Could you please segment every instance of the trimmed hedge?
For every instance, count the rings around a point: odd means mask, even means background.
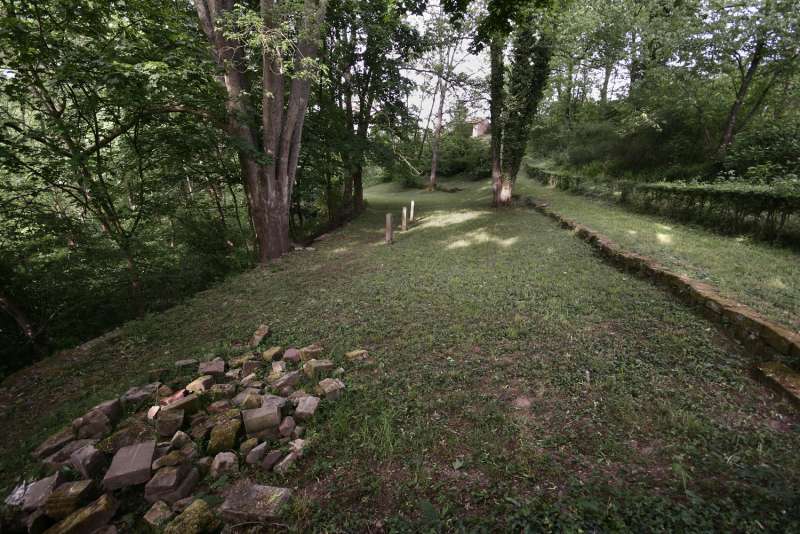
[[[529,175],[543,184],[578,193],[606,198],[637,207],[649,212],[656,212],[705,224],[719,230],[729,232],[751,231],[759,237],[769,239],[781,238],[800,243],[800,187],[789,185],[766,185],[731,182],[723,183],[696,184],[659,182],[647,183],[616,179],[602,180],[576,176],[559,175],[529,167]]]

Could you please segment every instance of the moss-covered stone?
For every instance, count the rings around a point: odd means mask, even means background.
[[[223,451],[235,449],[236,440],[242,425],[241,420],[237,419],[224,419],[217,423],[211,431],[207,451],[210,454],[216,454]]]
[[[197,499],[180,514],[171,521],[164,529],[164,534],[201,534],[214,532],[220,528],[220,523],[208,504],[201,499]]]

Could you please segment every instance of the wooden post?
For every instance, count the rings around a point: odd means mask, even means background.
[[[413,200],[411,200],[410,209],[410,215],[409,219],[413,224],[414,219],[414,215],[415,201]]]
[[[385,240],[386,244],[391,244],[393,241],[392,215],[392,214],[387,212],[386,216],[385,231]]]
[[[404,206],[402,209],[401,230],[406,232],[407,228],[407,208]]]

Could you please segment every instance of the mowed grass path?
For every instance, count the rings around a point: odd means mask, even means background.
[[[584,197],[541,185],[533,180],[522,178],[519,189],[549,203],[554,210],[604,234],[625,248],[654,258],[678,272],[709,283],[718,288],[722,294],[752,307],[767,317],[800,332],[800,254],[790,249],[776,246],[744,236],[728,236],[695,226],[684,224],[662,217],[639,213],[602,200]]]
[[[457,193],[406,191],[391,183],[368,189],[369,210],[362,218],[316,244],[315,250],[293,253],[271,268],[248,271],[168,312],[126,325],[124,340],[87,358],[57,358],[15,376],[3,383],[2,455],[4,481],[10,483],[22,457],[48,433],[95,403],[146,380],[146,370],[186,358],[237,354],[234,343],[248,338],[259,321],[269,322],[274,332],[267,343],[287,346],[321,342],[346,369],[347,394],[336,403],[323,405],[308,433],[312,451],[288,478],[244,472],[268,483],[296,487],[298,497],[285,527],[302,532],[502,530],[598,528],[605,531],[682,530],[764,531],[798,528],[799,439],[796,413],[747,376],[748,358],[707,322],[657,288],[605,265],[584,243],[539,214],[525,209],[491,210],[487,183],[448,184],[466,188]],[[382,245],[384,215],[414,198],[420,221],[391,246]],[[342,361],[344,351],[367,347],[379,365],[359,368]]]

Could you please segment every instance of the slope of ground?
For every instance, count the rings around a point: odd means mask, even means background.
[[[795,251],[752,239],[746,236],[728,236],[695,226],[681,223],[662,217],[639,213],[605,201],[572,194],[539,184],[533,180],[522,178],[519,189],[549,203],[554,210],[604,234],[625,248],[654,258],[675,271],[715,286],[725,296],[746,304],[772,319],[800,332],[800,257]]]
[[[3,484],[11,485],[30,449],[51,431],[98,402],[147,381],[147,371],[184,358],[234,354],[259,322],[269,322],[273,331],[270,343],[301,346],[319,340],[346,369],[347,395],[321,412],[309,434],[312,451],[286,481],[273,474],[255,476],[269,483],[295,486],[300,496],[285,524],[299,531],[451,530],[461,527],[550,530],[580,526],[614,530],[778,530],[798,526],[797,494],[800,469],[798,419],[792,410],[747,376],[748,358],[711,325],[655,287],[602,263],[588,246],[537,213],[525,209],[489,210],[487,183],[458,183],[459,193],[405,191],[390,183],[368,190],[369,210],[363,217],[315,245],[315,250],[293,253],[270,268],[244,273],[170,311],[126,325],[121,340],[88,355],[62,355],[8,378],[0,391]],[[391,246],[382,244],[384,212],[393,211],[415,198],[420,220]],[[344,351],[367,347],[379,365],[356,369],[342,361]]]

